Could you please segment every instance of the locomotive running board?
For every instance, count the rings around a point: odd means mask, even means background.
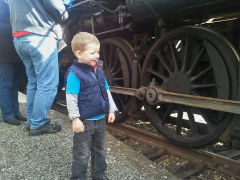
[[[215,110],[219,111],[232,113],[236,114],[240,114],[240,101],[231,100],[215,98],[199,96],[183,94],[170,92],[164,90],[156,85],[155,82],[151,82],[149,87],[142,87],[138,89],[131,88],[127,88],[112,86],[110,86],[110,91],[114,93],[127,95],[134,96],[141,100],[147,99],[145,100],[151,105],[152,105],[163,102],[168,103],[172,103],[202,108],[207,109]]]

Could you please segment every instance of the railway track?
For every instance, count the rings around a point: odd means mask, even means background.
[[[183,178],[190,176],[197,173],[201,171],[205,168],[208,168],[220,172],[224,174],[232,177],[239,178],[240,176],[240,161],[229,158],[225,156],[214,153],[201,149],[188,148],[182,147],[178,145],[173,144],[163,137],[159,136],[153,134],[124,124],[116,124],[112,125],[108,125],[108,129],[111,133],[119,135],[133,139],[154,147],[155,151],[151,154],[151,158],[157,157],[157,156],[165,151],[171,153],[188,160],[195,164],[194,168],[184,173]]]
[[[115,123],[112,125],[107,126],[109,132],[115,135],[120,136],[124,139],[129,138],[147,145],[151,146],[153,151],[146,155],[149,159],[154,160],[156,159],[166,152],[170,153],[187,160],[194,164],[193,168],[187,171],[181,173],[181,178],[185,178],[203,171],[203,169],[208,168],[224,174],[236,178],[240,178],[240,160],[235,160],[231,157],[240,156],[240,150],[234,150],[222,151],[215,153],[203,149],[189,148],[181,146],[174,144],[166,139],[165,137],[151,133],[146,130],[140,129],[121,123]],[[60,103],[55,103],[52,109],[67,115],[67,110],[65,105]]]

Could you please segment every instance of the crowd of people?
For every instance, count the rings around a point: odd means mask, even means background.
[[[0,107],[4,122],[13,125],[21,125],[20,121],[27,121],[28,125],[29,136],[36,136],[44,134],[56,133],[61,131],[61,126],[57,124],[51,124],[48,113],[54,101],[58,88],[59,77],[58,60],[58,44],[61,40],[61,28],[60,24],[64,23],[68,18],[68,13],[65,6],[71,6],[72,0],[0,0],[0,5],[1,9],[0,14],[0,64]],[[71,47],[76,59],[66,73],[66,100],[69,117],[72,122],[73,138],[73,152],[72,175],[69,179],[86,179],[89,158],[91,155],[91,165],[92,169],[91,174],[93,180],[100,180],[107,179],[106,172],[107,165],[106,160],[106,122],[113,123],[115,119],[114,113],[117,109],[110,92],[109,87],[102,68],[103,62],[99,60],[100,42],[96,36],[87,32],[79,32],[73,38],[71,42]],[[18,95],[19,86],[24,69],[24,67],[27,75],[27,103],[26,118],[19,112]]]

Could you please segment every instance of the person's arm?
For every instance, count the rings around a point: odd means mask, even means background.
[[[11,26],[10,22],[8,23],[0,22],[0,34],[3,35],[1,34],[6,35],[12,36],[11,35]]]
[[[63,0],[42,0],[43,4],[44,7],[49,14],[55,19],[57,23],[61,23],[67,20],[68,16],[68,12],[67,12],[65,7],[62,1]]]
[[[105,79],[105,87],[108,95],[109,105],[109,112],[111,113],[117,111],[118,111],[118,110],[114,101],[111,94],[108,84],[106,78]]]
[[[72,121],[75,118],[79,118],[80,116],[79,110],[78,107],[78,95],[69,93],[66,92],[66,100],[68,112],[69,113],[69,117]]]
[[[80,90],[80,81],[75,75],[73,72],[69,72],[67,79],[66,92],[66,100],[69,117],[72,121],[72,126],[73,132],[77,133],[84,132],[84,126],[81,120],[80,119],[80,115],[78,105],[78,94]]]
[[[80,119],[80,115],[78,107],[78,98],[76,94],[72,94],[68,93],[66,95],[67,108],[69,113],[69,116],[72,121],[72,129],[74,133],[79,133],[84,132],[84,126],[81,120]]]
[[[114,112],[119,110],[117,108],[117,106],[116,108],[115,102],[114,102],[110,91],[109,88],[106,78],[105,79],[105,87],[107,91],[109,103],[109,110],[108,119],[108,123],[113,123],[115,120],[115,116]]]
[[[0,34],[10,35],[11,37],[11,30],[10,17],[8,4],[3,0],[1,0],[0,3]]]

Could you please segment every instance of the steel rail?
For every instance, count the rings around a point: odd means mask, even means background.
[[[108,130],[121,135],[130,137],[145,144],[147,144],[156,147],[160,149],[164,149],[170,153],[174,154],[190,161],[199,165],[199,166],[203,166],[214,170],[233,177],[239,178],[240,176],[240,161],[235,160],[216,154],[203,150],[199,149],[187,148],[182,147],[178,145],[173,144],[170,142],[165,138],[164,137],[155,135],[139,129],[122,124],[114,124],[112,125],[108,125]]]

